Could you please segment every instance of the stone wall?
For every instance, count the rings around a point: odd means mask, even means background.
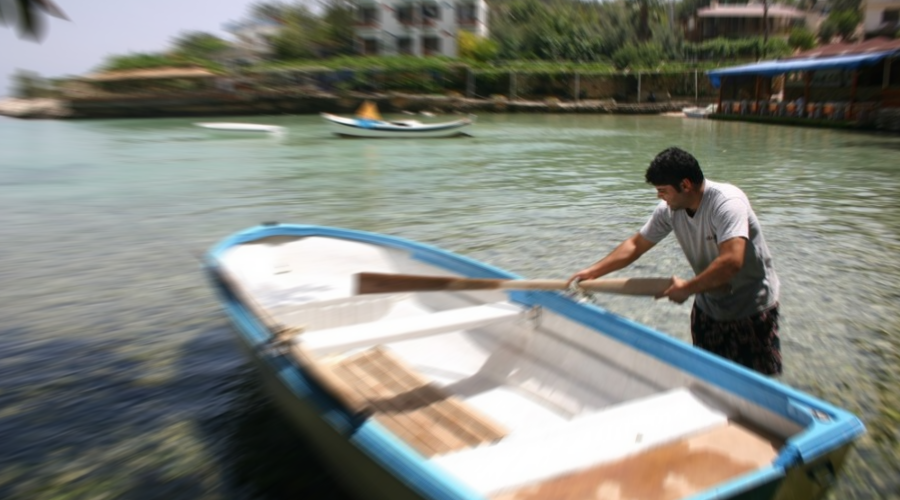
[[[563,101],[551,98],[539,101],[513,100],[500,96],[490,99],[470,99],[458,96],[427,96],[411,94],[353,94],[340,95],[323,94],[312,96],[291,96],[276,94],[238,97],[234,96],[126,99],[95,99],[69,102],[73,118],[168,117],[279,114],[317,114],[323,112],[341,114],[352,114],[364,100],[374,101],[381,113],[419,112],[456,113],[502,112],[656,114],[680,110],[692,104],[685,101],[673,101],[638,104],[620,104],[611,99],[595,100]]]
[[[875,120],[875,128],[878,130],[892,132],[900,132],[900,108],[893,107],[895,108],[883,108],[878,111]]]

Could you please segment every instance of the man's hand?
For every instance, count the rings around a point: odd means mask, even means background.
[[[655,298],[659,299],[667,296],[669,300],[680,304],[685,302],[693,293],[688,290],[688,282],[676,276],[672,276],[672,285]]]
[[[571,276],[568,280],[566,284],[567,289],[572,287],[573,283],[587,280],[596,278],[595,272],[592,266],[576,273]]]

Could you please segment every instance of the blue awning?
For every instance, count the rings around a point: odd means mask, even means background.
[[[790,72],[835,69],[855,69],[864,65],[871,65],[884,58],[900,53],[897,49],[880,52],[842,56],[801,59],[765,61],[758,63],[706,71],[714,88],[720,88],[722,77],[735,76],[774,76]]]

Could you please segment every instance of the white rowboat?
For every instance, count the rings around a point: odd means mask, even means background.
[[[709,115],[715,112],[716,106],[715,104],[711,104],[706,107],[691,107],[683,108],[682,111],[686,117],[693,118],[705,118]]]
[[[482,263],[427,245],[380,234],[336,228],[272,223],[238,232],[210,249],[204,265],[241,341],[281,407],[333,469],[360,498],[451,500],[589,499],[813,499],[825,495],[854,440],[865,432],[861,421],[848,412],[627,319],[553,291],[529,289],[535,283]],[[404,292],[362,286],[360,272],[456,278],[430,289],[411,281]],[[603,291],[625,294],[629,285]],[[495,286],[498,280],[515,286]]]
[[[244,132],[255,133],[267,133],[280,134],[284,132],[285,128],[280,126],[272,125],[247,123],[227,122],[198,122],[193,125],[211,130],[238,133]]]

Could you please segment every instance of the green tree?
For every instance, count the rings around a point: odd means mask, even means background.
[[[281,21],[289,8],[284,2],[258,2],[251,5],[251,17],[276,21]]]
[[[41,41],[45,32],[45,23],[44,14],[62,19],[69,20],[63,12],[52,0],[15,0],[11,2],[0,1],[0,24],[12,23],[18,30],[20,37]]]
[[[12,84],[12,95],[15,97],[25,99],[48,97],[51,92],[49,82],[34,71],[18,70],[11,76]]]
[[[633,68],[631,69],[648,68],[652,68],[658,66],[663,59],[664,50],[658,43],[649,42],[641,44],[628,44],[617,50],[612,57],[613,63],[618,69]]]
[[[847,11],[860,12],[861,4],[861,0],[828,0],[828,7],[831,12],[840,11]]]
[[[491,3],[491,39],[497,43],[499,57],[505,59],[534,59],[580,61],[587,62],[604,61],[623,44],[636,41],[634,14],[631,1],[589,2],[573,0],[497,0]],[[651,12],[648,16],[650,36],[659,28],[660,16]]]
[[[792,29],[788,41],[789,45],[793,48],[803,50],[808,50],[814,48],[816,45],[816,35],[811,31],[804,27],[799,27]]]
[[[839,36],[846,41],[853,41],[858,26],[861,21],[861,13],[857,10],[842,10],[830,12],[827,18],[820,27],[819,32],[819,38],[827,43],[835,36]]]
[[[287,60],[312,58],[317,56],[319,47],[316,41],[316,32],[318,28],[319,20],[308,8],[301,4],[296,4],[283,9],[280,14],[282,27],[278,34],[273,37],[271,41],[276,59]]]
[[[181,58],[176,58],[166,54],[156,53],[132,53],[123,55],[110,55],[100,67],[100,71],[114,71],[138,69],[148,69],[166,67],[191,66],[191,62]]]
[[[173,51],[173,55],[190,60],[213,60],[218,55],[230,47],[230,44],[224,40],[214,35],[208,33],[197,31],[185,32],[172,40]]]
[[[632,0],[632,2],[637,4],[637,20],[635,25],[637,37],[639,41],[644,42],[650,39],[651,35],[650,26],[650,18],[651,4],[652,0]]]
[[[354,7],[347,2],[339,0],[332,0],[327,6],[320,24],[315,32],[314,39],[321,47],[324,55],[332,56],[337,55],[346,55],[354,53],[354,42],[355,36],[353,28],[354,20]]]
[[[474,60],[481,62],[487,62],[495,58],[498,53],[498,45],[493,41],[470,32],[462,30],[457,33],[458,47],[458,54],[461,58]]]

